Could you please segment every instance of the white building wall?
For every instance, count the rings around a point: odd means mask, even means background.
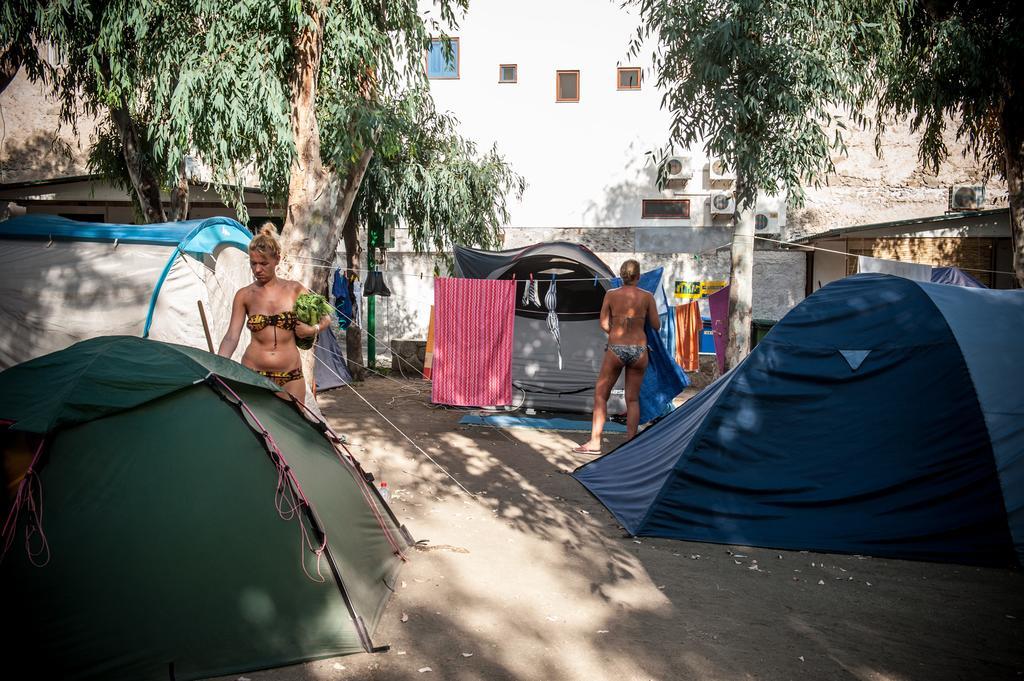
[[[438,109],[452,111],[461,122],[461,133],[485,149],[496,143],[514,170],[530,183],[521,201],[512,206],[510,226],[521,228],[637,226],[647,224],[660,227],[703,223],[705,190],[699,185],[703,158],[694,159],[694,177],[684,191],[702,194],[691,198],[691,220],[641,220],[641,198],[663,198],[654,185],[656,170],[646,159],[647,152],[662,147],[668,139],[669,117],[660,107],[660,95],[647,68],[643,72],[640,90],[617,90],[617,66],[642,66],[649,58],[649,49],[633,61],[627,57],[629,42],[640,21],[635,14],[619,7],[617,3],[589,0],[540,1],[474,0],[464,21],[449,34],[460,39],[460,77],[455,80],[431,79],[431,87]],[[580,70],[580,102],[556,102],[555,82],[557,70]],[[517,64],[518,83],[498,84],[499,64]]]

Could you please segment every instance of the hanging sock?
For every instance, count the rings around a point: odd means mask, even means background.
[[[531,304],[539,308],[543,306],[542,305],[539,295],[539,288],[538,284],[534,279],[532,273],[529,279],[524,286],[524,292],[522,300],[522,304],[524,307]]]
[[[557,296],[555,275],[553,275],[545,298],[545,303],[548,309],[547,320],[547,326],[555,341],[558,359],[558,365],[560,371],[563,367],[563,362],[560,350],[560,337],[558,316],[556,312],[557,302]]]
[[[391,293],[383,278],[382,272],[375,270],[368,273],[364,287],[363,296],[369,296],[376,295],[384,297],[390,297]]]

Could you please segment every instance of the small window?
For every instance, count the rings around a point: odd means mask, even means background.
[[[579,86],[580,70],[567,70],[565,71],[556,71],[556,102],[579,102]]]
[[[431,40],[430,50],[427,55],[427,76],[431,79],[459,79],[460,51],[459,38],[454,37],[450,39],[450,55],[444,40],[437,38]]]
[[[690,215],[690,201],[687,199],[644,199],[642,202],[642,219],[689,219]]]
[[[617,90],[640,90],[641,69],[634,67],[621,67],[617,69]]]
[[[499,67],[499,83],[517,83],[517,74],[518,70],[516,64],[501,64]]]

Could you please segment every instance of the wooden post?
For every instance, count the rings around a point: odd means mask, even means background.
[[[203,304],[201,300],[197,300],[197,303],[208,347],[209,353],[215,353],[212,340]]]

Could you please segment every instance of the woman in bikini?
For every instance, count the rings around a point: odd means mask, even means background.
[[[623,263],[619,271],[624,285],[606,293],[600,315],[600,325],[609,338],[595,389],[591,439],[572,450],[577,453],[599,454],[601,450],[601,435],[607,416],[607,400],[621,372],[625,368],[625,395],[627,410],[627,440],[635,437],[639,423],[639,392],[648,363],[648,350],[645,328],[645,321],[655,332],[661,327],[653,295],[637,287],[640,275],[639,262],[631,259]]]
[[[307,289],[299,282],[278,278],[275,270],[280,261],[281,249],[273,223],[266,223],[248,245],[250,267],[255,281],[239,290],[234,297],[230,324],[217,352],[220,356],[231,357],[237,347],[243,323],[251,331],[251,341],[241,359],[242,364],[268,378],[301,402],[306,394],[298,348],[294,337],[311,338],[328,327],[331,318],[325,315],[315,327],[299,321],[293,311],[296,298]]]

